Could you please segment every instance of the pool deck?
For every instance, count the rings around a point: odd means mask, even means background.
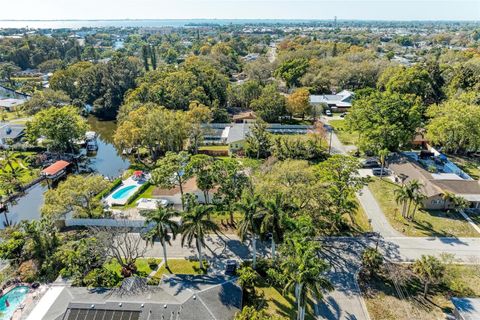
[[[105,202],[106,202],[108,206],[119,205],[125,205],[130,197],[144,184],[148,181],[147,179],[143,179],[138,181],[133,179],[133,177],[129,177],[128,179],[124,180],[120,186],[115,189],[105,198]],[[129,191],[129,196],[121,198],[122,199],[114,199],[113,196],[118,190],[125,188],[130,186],[134,186],[136,187]]]

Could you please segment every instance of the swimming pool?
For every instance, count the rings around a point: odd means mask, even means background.
[[[112,194],[112,198],[116,200],[124,199],[128,199],[135,191],[135,189],[139,186],[134,185],[130,185],[119,189],[114,193]]]
[[[10,319],[14,312],[17,308],[24,300],[29,291],[29,287],[25,286],[17,286],[9,291],[4,295],[0,297],[0,319]]]

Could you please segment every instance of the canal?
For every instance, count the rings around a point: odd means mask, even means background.
[[[130,164],[127,158],[123,156],[119,150],[117,150],[113,144],[113,134],[116,128],[116,122],[112,121],[102,121],[90,115],[88,122],[90,126],[90,130],[97,132],[98,136],[98,152],[89,156],[88,165],[97,173],[110,178],[114,178],[119,176],[128,168]],[[47,189],[46,183],[42,182],[27,190],[25,195],[20,198],[11,206],[7,215],[10,222],[17,223],[22,220],[35,220],[40,218],[40,210],[44,201],[44,193]],[[3,213],[0,216],[0,229],[3,228],[5,219]]]

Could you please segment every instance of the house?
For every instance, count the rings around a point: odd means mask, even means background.
[[[451,300],[454,307],[453,313],[456,320],[476,320],[480,319],[480,298],[462,298],[452,297]]]
[[[406,152],[394,156],[388,159],[389,167],[392,171],[397,182],[403,181],[405,183],[413,180],[417,180],[423,185],[422,191],[426,198],[423,202],[423,206],[427,209],[437,210],[454,208],[454,204],[449,201],[443,199],[443,195],[448,192],[463,198],[469,202],[471,208],[480,208],[480,185],[478,181],[474,180],[444,156],[426,152],[419,153],[411,152]]]
[[[176,275],[169,277],[164,277],[159,286],[147,286],[145,278],[133,277],[125,279],[119,288],[112,289],[59,286],[52,286],[43,296],[29,315],[27,320],[89,320],[93,319],[114,320],[151,320],[155,319],[196,320],[224,320],[233,319],[235,314],[240,311],[242,304],[242,290],[235,282],[234,278],[223,276],[207,276]]]
[[[4,124],[0,123],[0,148],[4,148],[13,143],[15,143],[19,142],[24,135],[25,133],[25,127],[24,125],[14,124]]]
[[[330,108],[332,112],[344,112],[348,110],[352,105],[352,100],[354,93],[347,90],[343,90],[337,94],[319,95],[310,95],[310,102],[313,107],[321,106]]]
[[[154,198],[159,198],[164,199],[171,203],[175,205],[182,205],[182,198],[180,188],[176,186],[170,189],[162,188],[155,188],[152,193]],[[195,195],[199,203],[205,203],[206,201],[204,192],[198,188],[196,178],[189,178],[183,185],[183,193],[185,194],[189,193]],[[209,200],[210,202],[213,195],[217,190],[217,188],[213,188],[215,189],[209,190]]]
[[[245,111],[247,112],[242,112],[233,116],[233,122],[236,123],[243,123],[254,122],[257,118],[256,114],[252,111]]]
[[[2,109],[9,112],[15,111],[19,106],[26,102],[26,100],[25,99],[7,98],[5,99],[0,99],[0,109]]]

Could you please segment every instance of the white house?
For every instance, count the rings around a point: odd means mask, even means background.
[[[352,100],[354,93],[348,90],[344,90],[336,94],[314,95],[310,95],[310,101],[311,105],[316,106],[327,106],[334,112],[343,112],[348,110],[352,105]]]

